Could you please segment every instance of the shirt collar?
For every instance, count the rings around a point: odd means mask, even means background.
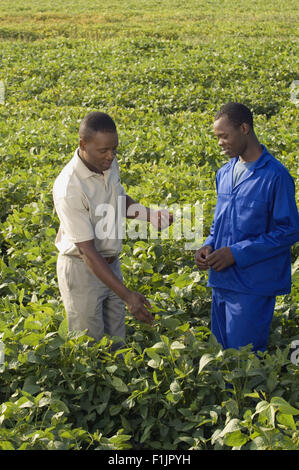
[[[262,167],[271,159],[271,155],[268,151],[265,145],[261,144],[262,149],[263,149],[262,153],[259,158],[255,161],[254,161],[252,165],[248,170],[249,171],[253,172],[254,170]],[[235,163],[239,160],[239,156],[232,158],[230,162],[230,167],[234,166]]]

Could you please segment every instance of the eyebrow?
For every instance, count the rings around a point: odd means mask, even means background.
[[[217,132],[217,135],[220,136],[226,135],[229,133],[225,132]]]
[[[100,147],[96,149],[98,150],[106,150],[111,149],[109,148],[116,149],[118,146],[118,144],[112,147]]]

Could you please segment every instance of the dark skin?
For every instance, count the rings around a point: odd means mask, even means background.
[[[239,155],[242,162],[254,162],[262,155],[262,148],[252,128],[246,123],[242,123],[241,126],[236,126],[229,120],[227,115],[224,115],[214,122],[214,132],[218,140],[220,146],[226,155],[233,158]],[[195,252],[195,263],[199,270],[207,270],[211,268],[218,272],[234,264],[235,260],[232,254],[230,247],[223,247],[214,251],[212,246],[206,245]]]
[[[83,259],[92,272],[106,285],[116,293],[126,304],[129,311],[136,319],[151,325],[153,324],[154,319],[152,314],[147,310],[153,308],[148,301],[142,294],[130,290],[115,276],[104,257],[99,254],[95,249],[94,240],[88,240],[76,244],[80,252]],[[90,135],[88,139],[80,138],[79,145],[79,156],[86,166],[92,171],[100,174],[109,169],[116,155],[118,144],[118,137],[117,132],[97,132]],[[157,211],[150,220],[151,212],[149,208],[143,208],[146,215],[146,219],[152,222],[155,227],[159,230],[163,229],[167,225],[173,223],[173,216],[166,211]],[[126,198],[126,209],[137,202],[127,195]],[[136,218],[140,214],[136,213],[128,218]]]
[[[92,272],[120,297],[126,304],[130,312],[136,319],[144,322],[152,326],[154,318],[148,310],[153,307],[151,305],[148,301],[142,294],[130,290],[118,279],[110,268],[104,257],[97,252],[94,245],[94,240],[81,242],[76,244],[85,262]]]

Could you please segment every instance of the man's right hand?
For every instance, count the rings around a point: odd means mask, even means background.
[[[195,256],[195,263],[197,266],[199,270],[207,270],[209,269],[209,265],[207,264],[206,257],[213,251],[213,247],[209,245],[207,245],[200,248],[200,249],[196,251]]]
[[[130,312],[136,319],[152,325],[154,320],[153,316],[148,311],[146,307],[153,308],[148,301],[143,295],[133,291],[124,286],[121,280],[114,274],[105,260],[96,250],[94,244],[94,240],[84,241],[86,242],[75,243],[87,265],[91,270],[104,284],[115,292],[119,297],[125,301]]]
[[[153,325],[154,318],[147,309],[146,306],[149,308],[153,308],[149,302],[146,297],[139,293],[131,291],[128,297],[125,301],[127,305],[129,311],[137,320],[142,321],[150,325]]]

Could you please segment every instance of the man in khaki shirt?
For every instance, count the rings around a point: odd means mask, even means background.
[[[136,319],[152,324],[154,319],[148,309],[152,306],[142,294],[130,290],[124,285],[118,256],[122,248],[121,216],[149,221],[160,231],[173,222],[172,215],[165,210],[154,211],[139,204],[127,195],[121,183],[116,155],[118,143],[118,135],[114,121],[106,113],[94,112],[88,114],[80,124],[79,135],[79,145],[70,161],[62,170],[56,179],[53,188],[53,200],[60,222],[55,244],[59,252],[57,260],[57,277],[60,291],[67,315],[69,330],[87,330],[87,334],[98,341],[104,334],[125,338],[125,323],[124,304]]]

